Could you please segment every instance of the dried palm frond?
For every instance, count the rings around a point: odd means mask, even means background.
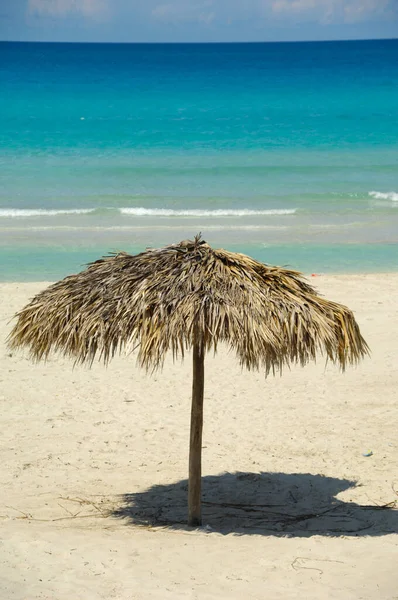
[[[356,362],[367,353],[368,349],[352,313],[348,308],[320,297],[299,272],[263,264],[245,255],[212,248],[198,236],[192,241],[186,241],[159,249],[151,249],[134,256],[124,253],[108,256],[92,263],[81,273],[69,276],[39,293],[17,316],[17,321],[8,341],[12,348],[28,346],[34,359],[45,359],[51,351],[59,351],[80,363],[93,361],[97,354],[106,362],[125,347],[138,346],[138,360],[145,368],[156,368],[162,365],[166,352],[170,349],[174,356],[181,356],[198,339],[206,352],[224,341],[235,351],[242,365],[249,369],[264,367],[266,372],[280,370],[284,365],[297,362],[303,365],[321,352],[344,369],[347,364]]]

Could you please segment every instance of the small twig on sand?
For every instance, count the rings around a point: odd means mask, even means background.
[[[32,515],[12,506],[5,506],[21,514],[21,517],[15,517],[18,519],[25,519],[30,521],[51,522],[74,519],[89,518],[96,518],[99,516],[106,518],[110,516],[112,511],[110,510],[107,511],[103,510],[93,502],[91,501],[79,498],[77,499],[59,497],[65,501],[76,502],[81,505],[92,506],[98,513],[81,514],[81,511],[74,513],[60,503],[57,503],[60,507],[68,513],[68,516],[49,518],[37,518]],[[8,514],[3,517],[8,519]]]
[[[60,499],[71,502],[73,502],[77,503],[81,505],[91,506],[97,510],[101,515],[101,516],[105,517],[109,516],[109,515],[111,511],[105,511],[94,502],[87,499],[80,498],[60,497]]]
[[[299,561],[330,562],[344,564],[344,562],[343,561],[328,559],[319,559],[303,557],[296,557],[292,563],[291,564],[292,568],[296,571],[300,569],[313,570],[317,571],[321,574],[323,574],[323,570],[319,568],[313,567],[307,567],[303,565],[299,564]]]
[[[16,517],[18,518],[31,519],[32,517],[33,516],[20,510],[12,506],[7,506],[5,507],[16,511],[17,512],[21,513],[24,516],[20,517]]]
[[[75,517],[79,515],[80,514],[80,510],[79,512],[74,514],[65,507],[59,503],[57,504],[68,513],[71,517]]]

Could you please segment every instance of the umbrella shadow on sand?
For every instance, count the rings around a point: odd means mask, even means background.
[[[385,506],[365,505],[342,501],[335,496],[357,485],[354,481],[304,473],[259,473],[237,472],[203,477],[202,482],[204,530],[226,534],[230,533],[285,536],[294,537],[309,537],[313,535],[344,536],[378,536],[398,532],[398,510],[394,510],[393,504]],[[113,517],[122,518],[132,525],[165,526],[176,529],[187,529],[186,522],[188,480],[182,480],[170,485],[155,485],[143,492],[126,494],[121,497],[121,505],[113,511]]]

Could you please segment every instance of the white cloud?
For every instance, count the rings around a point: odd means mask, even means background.
[[[181,0],[179,2],[157,5],[151,12],[153,18],[161,21],[170,23],[187,22],[195,22],[209,24],[213,22],[215,18],[215,14],[213,10],[211,10],[213,4],[213,0],[205,0],[204,2],[191,4],[185,1]]]
[[[103,16],[107,8],[107,0],[28,0],[28,13],[32,15],[48,15],[54,17],[65,17],[74,14],[82,15],[87,18],[95,18]]]
[[[299,12],[316,9],[318,3],[318,8],[320,3],[315,0],[275,0],[272,4],[272,8],[273,12],[277,13],[284,12]]]
[[[393,8],[391,0],[358,0],[347,3],[343,8],[344,14],[344,22],[355,22],[364,20],[372,16],[389,16],[389,7]]]
[[[264,8],[271,8],[272,13],[276,16],[285,18],[290,16],[296,18],[294,19],[317,21],[321,23],[350,23],[357,22],[377,17],[388,17],[389,10],[392,6],[395,0],[270,0],[265,0]]]
[[[283,23],[301,23],[336,24],[341,25],[381,19],[387,20],[392,17],[396,17],[398,0],[244,0],[157,0],[145,0],[149,3],[154,2],[150,11],[152,18],[161,22],[176,24],[186,22],[228,24],[255,21],[260,25],[266,22],[276,21],[279,25]]]

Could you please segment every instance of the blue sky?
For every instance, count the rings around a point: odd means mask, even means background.
[[[275,41],[344,39],[391,38],[398,37],[398,0],[0,0],[0,39],[23,41],[156,42]]]

